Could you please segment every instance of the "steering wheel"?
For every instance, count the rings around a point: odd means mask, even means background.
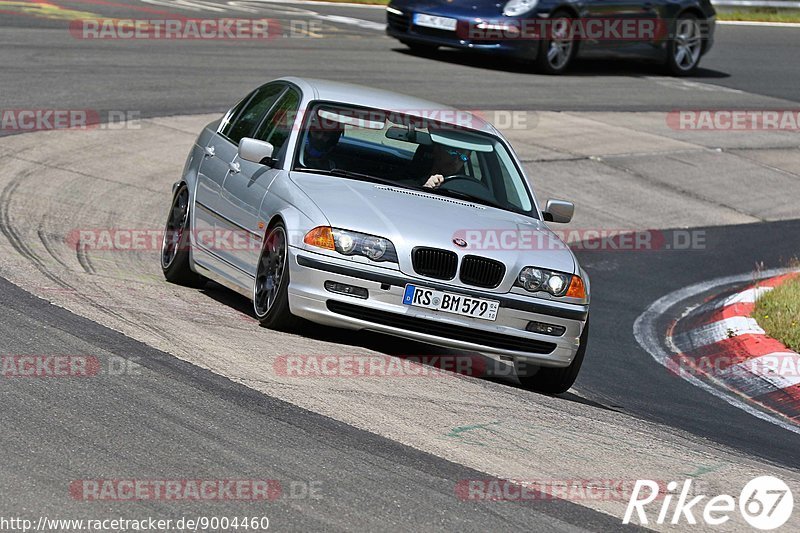
[[[486,184],[470,176],[463,174],[457,174],[445,177],[439,188],[449,190],[471,194],[475,194],[479,196],[486,196],[489,190]]]

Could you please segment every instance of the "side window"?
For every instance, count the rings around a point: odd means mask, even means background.
[[[257,91],[254,91],[249,94],[225,115],[218,129],[221,134],[225,136],[229,136],[233,121],[241,112],[244,107],[248,104]]]
[[[273,145],[275,157],[280,157],[282,154],[281,150],[290,134],[299,108],[300,96],[295,90],[291,89],[286,92],[262,123],[258,129],[254,137],[257,139],[267,141]]]
[[[242,137],[250,136],[262,117],[274,104],[285,88],[283,84],[269,84],[257,90],[250,100],[243,106],[239,114],[227,126],[227,131],[221,129],[221,133],[230,139],[234,144],[238,144]]]

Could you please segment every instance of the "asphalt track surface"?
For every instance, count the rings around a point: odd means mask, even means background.
[[[461,502],[454,498],[454,484],[461,479],[483,479],[485,475],[283,402],[186,363],[52,305],[0,279],[0,329],[4,353],[96,353],[101,367],[135,368],[130,374],[68,381],[25,380],[4,386],[1,443],[10,460],[3,462],[0,472],[4,485],[2,508],[3,516],[36,515],[98,519],[157,516],[162,519],[204,516],[268,516],[273,529],[292,531],[398,530],[415,531],[440,529],[465,531],[520,530],[534,524],[549,531],[613,530],[620,526],[615,518],[563,500],[540,501],[525,505],[508,505],[487,510],[484,502]],[[256,505],[249,501],[189,502],[178,507],[162,501],[88,503],[77,498],[65,498],[65,486],[73,480],[102,478],[104,471],[140,479],[167,479],[178,470],[185,479],[252,479],[278,481],[282,489],[281,498]],[[123,360],[133,362],[134,367],[118,364]]]
[[[119,475],[121,464],[132,476],[158,478],[173,472],[251,476],[285,480],[321,480],[327,496],[318,501],[284,502],[269,508],[269,516],[284,529],[414,529],[515,530],[535,525],[542,530],[617,530],[620,520],[564,501],[484,508],[453,499],[453,483],[482,474],[275,399],[174,358],[36,298],[5,281],[0,282],[0,353],[95,352],[148,362],[134,380],[72,382],[36,381],[3,383],[2,449],[14,450],[0,468],[4,487],[3,514],[87,509],[64,500],[64,480]],[[353,81],[398,90],[466,108],[602,110],[670,110],[680,106],[758,108],[797,107],[800,70],[795,65],[800,32],[787,29],[720,26],[715,47],[697,77],[685,81],[662,78],[655,67],[629,62],[581,63],[568,77],[552,78],[527,73],[522,66],[443,52],[429,59],[411,55],[373,29],[322,21],[324,28],[337,28],[323,39],[280,39],[271,44],[245,43],[88,42],[70,38],[62,21],[3,14],[0,108],[90,108],[100,110],[134,110],[144,117],[221,111],[251,87],[278,75],[294,74]],[[708,246],[705,251],[620,253],[587,251],[578,255],[593,279],[592,335],[589,354],[577,385],[582,395],[565,395],[565,399],[624,413],[686,431],[700,438],[791,469],[800,464],[799,437],[753,417],[665,373],[635,342],[632,323],[647,305],[675,288],[711,278],[750,271],[760,261],[767,268],[784,266],[800,247],[800,222],[789,221],[706,229]],[[312,5],[302,8],[380,22],[381,11]],[[91,4],[91,12],[109,16],[141,16],[140,10]],[[252,512],[252,506],[214,506],[215,515]],[[167,506],[142,504],[136,511],[176,512]],[[91,507],[100,518],[119,509]],[[65,2],[61,5],[88,10],[89,3]],[[180,509],[208,515],[207,507]]]
[[[385,16],[382,10],[319,5],[246,3],[259,7],[256,13],[179,10],[168,0],[159,5],[127,0],[123,3],[85,2],[60,2],[78,13],[62,15],[68,19],[77,17],[178,17],[258,16],[276,18],[283,27],[321,28],[320,37],[279,38],[268,41],[207,42],[83,40],[73,38],[65,29],[66,21],[0,14],[3,21],[0,68],[4,107],[26,108],[56,102],[71,109],[134,110],[143,117],[223,111],[237,97],[267,79],[285,75],[299,75],[361,83],[432,99],[464,109],[586,110],[613,111],[667,111],[680,108],[795,108],[800,97],[800,73],[795,52],[800,46],[800,33],[794,28],[771,28],[719,25],[716,44],[695,77],[684,79],[665,78],[658,66],[631,61],[583,62],[565,77],[550,77],[533,74],[524,64],[445,51],[428,58],[411,55],[404,46],[386,37],[381,30],[337,23],[318,17],[333,14],[382,25]],[[46,98],[42,87],[49,87]]]

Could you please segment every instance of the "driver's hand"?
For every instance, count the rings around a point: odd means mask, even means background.
[[[436,188],[440,186],[444,181],[444,176],[440,174],[435,174],[430,177],[422,187],[429,188]]]

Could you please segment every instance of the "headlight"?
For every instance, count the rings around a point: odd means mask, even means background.
[[[509,0],[505,5],[503,9],[503,14],[506,16],[517,16],[528,12],[535,8],[538,3],[538,0]]]
[[[580,299],[586,299],[585,287],[580,276],[534,267],[524,267],[520,273],[515,283],[517,286],[521,287],[530,292],[535,292],[544,291],[556,297],[572,297]]]
[[[341,254],[350,256],[355,255],[362,255],[375,262],[397,262],[397,254],[392,242],[384,238],[347,230],[322,226],[313,229],[305,235],[304,242],[310,245],[336,251]]]

